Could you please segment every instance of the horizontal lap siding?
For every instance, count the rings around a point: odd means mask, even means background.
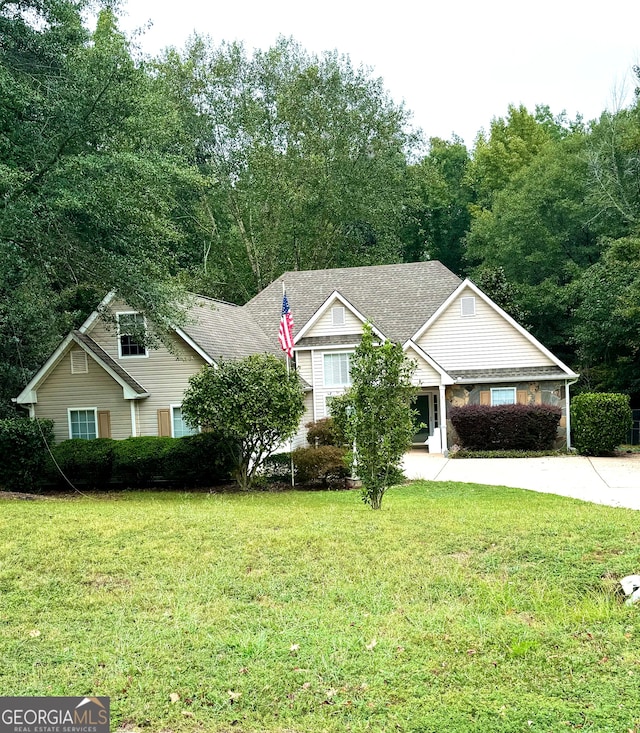
[[[460,297],[474,296],[473,291],[465,290],[461,294],[426,332],[418,341],[418,345],[446,370],[503,368],[548,366],[554,363],[485,302],[476,296],[476,315],[463,317],[461,313]]]
[[[305,394],[304,403],[305,411],[299,425],[298,430],[292,441],[293,450],[300,447],[309,447],[306,438],[307,431],[306,424],[313,421],[313,397],[311,392]]]
[[[440,375],[430,364],[414,352],[410,350],[406,352],[407,357],[416,363],[416,369],[412,378],[412,384],[419,386],[435,386],[440,385],[441,380]]]
[[[313,385],[312,357],[310,351],[301,351],[296,353],[296,365],[299,376],[306,381],[309,385]]]
[[[68,350],[37,391],[38,402],[35,406],[35,413],[38,418],[54,420],[54,436],[57,442],[69,439],[68,420],[68,409],[97,408],[98,411],[106,410],[110,411],[111,433],[113,438],[126,438],[131,436],[131,420],[130,403],[123,398],[122,387],[116,382],[88,355],[87,360],[88,373],[71,374],[70,354]]]
[[[188,386],[189,377],[198,372],[206,362],[177,336],[171,336],[171,352],[162,344],[155,348],[150,348],[148,357],[118,358],[118,347],[115,327],[98,319],[88,334],[133,377],[143,386],[150,396],[137,402],[136,409],[137,435],[158,435],[158,424],[157,413],[158,409],[168,409],[170,405],[179,405]],[[126,310],[126,306],[112,308],[115,310]]]

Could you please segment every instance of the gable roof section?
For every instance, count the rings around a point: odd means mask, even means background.
[[[298,332],[294,339],[295,343],[299,342],[328,311],[336,301],[340,303],[363,325],[367,322],[367,318],[335,289],[327,298],[323,304]],[[384,335],[372,324],[374,333],[380,338],[384,338]],[[359,334],[350,333],[351,340],[358,339]]]
[[[15,401],[19,404],[33,404],[37,402],[37,389],[58,364],[73,343],[78,345],[122,387],[124,399],[140,399],[148,396],[145,388],[130,375],[95,342],[88,336],[78,330],[70,333],[63,341],[18,396]]]
[[[405,343],[424,324],[462,281],[439,261],[307,271],[288,271],[257,295],[243,307],[257,322],[265,333],[277,335],[282,303],[282,283],[283,281],[298,334],[335,291],[339,292],[348,302],[389,339],[398,343]]]
[[[450,385],[454,384],[454,379],[433,359],[421,348],[416,343],[409,339],[403,346],[403,351],[406,353],[411,350],[439,374],[443,385]]]
[[[277,340],[277,326],[273,334],[273,338],[269,339],[247,311],[241,307],[225,302],[198,296],[188,311],[186,325],[176,329],[176,333],[204,358],[210,364],[220,360],[237,359],[253,354],[266,352],[281,355]]]
[[[501,308],[469,279],[465,279],[441,304],[431,316],[412,337],[413,341],[417,342],[448,308],[464,289],[468,288],[478,297],[497,313],[519,333],[534,346],[545,356],[552,361],[561,372],[564,378],[576,378],[580,376],[574,372]]]

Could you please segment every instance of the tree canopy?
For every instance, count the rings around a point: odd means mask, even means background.
[[[431,138],[423,149],[421,132],[411,129],[409,111],[393,101],[381,80],[337,52],[311,54],[292,39],[279,38],[270,49],[249,52],[241,45],[194,37],[183,51],[168,49],[155,59],[142,60],[131,42],[118,28],[117,5],[106,0],[9,0],[0,3],[0,370],[0,412],[7,412],[12,398],[69,328],[78,324],[112,288],[160,329],[181,319],[179,303],[186,289],[241,304],[288,269],[306,269],[438,259],[459,275],[477,279],[540,339],[599,389],[620,389],[639,396],[634,300],[637,290],[635,243],[640,235],[640,99],[590,122],[554,114],[546,107],[509,106],[468,149],[460,140]]]

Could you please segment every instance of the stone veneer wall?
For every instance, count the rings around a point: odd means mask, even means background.
[[[481,403],[480,393],[494,388],[507,387],[515,387],[518,392],[526,392],[526,404],[542,404],[558,406],[562,409],[562,414],[558,428],[557,447],[566,446],[566,405],[565,384],[560,381],[532,381],[527,383],[505,383],[470,385],[454,385],[446,387],[447,413],[451,407]],[[459,441],[450,419],[447,419],[447,429],[448,445],[452,446]]]

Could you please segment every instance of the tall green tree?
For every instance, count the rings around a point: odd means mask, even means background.
[[[410,187],[406,212],[406,221],[402,231],[404,261],[418,261],[426,259],[439,260],[457,274],[464,274],[464,241],[470,225],[470,205],[473,200],[473,193],[468,183],[467,169],[470,162],[468,151],[460,139],[445,141],[438,138],[431,138],[428,153],[422,160],[408,167]]]
[[[414,141],[407,129],[408,114],[390,100],[381,82],[364,69],[354,69],[348,59],[335,53],[310,55],[291,39],[280,39],[273,48],[248,55],[242,46],[228,43],[217,47],[202,39],[194,39],[181,59],[170,53],[158,70],[174,93],[197,112],[192,119],[200,137],[200,170],[208,176],[210,187],[202,225],[216,245],[209,253],[208,267],[226,279],[219,293],[232,300],[247,299],[287,269],[309,269],[396,261],[400,255],[399,223],[402,215],[406,182],[406,155]]]
[[[640,394],[640,236],[631,236],[611,241],[601,260],[586,271],[579,283],[580,302],[574,313],[573,336],[577,346],[583,380],[590,389],[600,391],[618,391],[636,395]]]
[[[572,131],[554,136],[542,129],[548,140],[526,163],[522,163],[510,180],[502,182],[500,189],[493,192],[489,208],[473,210],[471,227],[466,239],[466,258],[475,276],[484,271],[501,270],[508,282],[513,284],[516,303],[520,310],[526,313],[534,334],[547,346],[569,361],[575,357],[570,341],[571,312],[576,303],[575,285],[584,271],[599,259],[602,247],[600,243],[601,223],[589,202],[588,167],[586,153],[586,133],[578,127]]]
[[[23,345],[20,353],[5,342],[3,370],[24,382],[65,329],[83,318],[88,302],[76,296],[91,291],[98,299],[113,288],[135,307],[148,311],[159,326],[177,318],[175,300],[180,291],[173,279],[174,250],[183,241],[182,221],[186,219],[201,183],[197,171],[179,148],[165,138],[163,121],[171,120],[172,112],[155,88],[153,78],[134,57],[127,39],[118,31],[115,15],[107,4],[98,12],[96,29],[91,33],[83,18],[90,4],[81,0],[25,0],[0,3],[0,259],[0,290],[19,294],[4,304],[2,318]],[[35,337],[46,326],[46,337]],[[8,389],[15,390],[15,379]]]

